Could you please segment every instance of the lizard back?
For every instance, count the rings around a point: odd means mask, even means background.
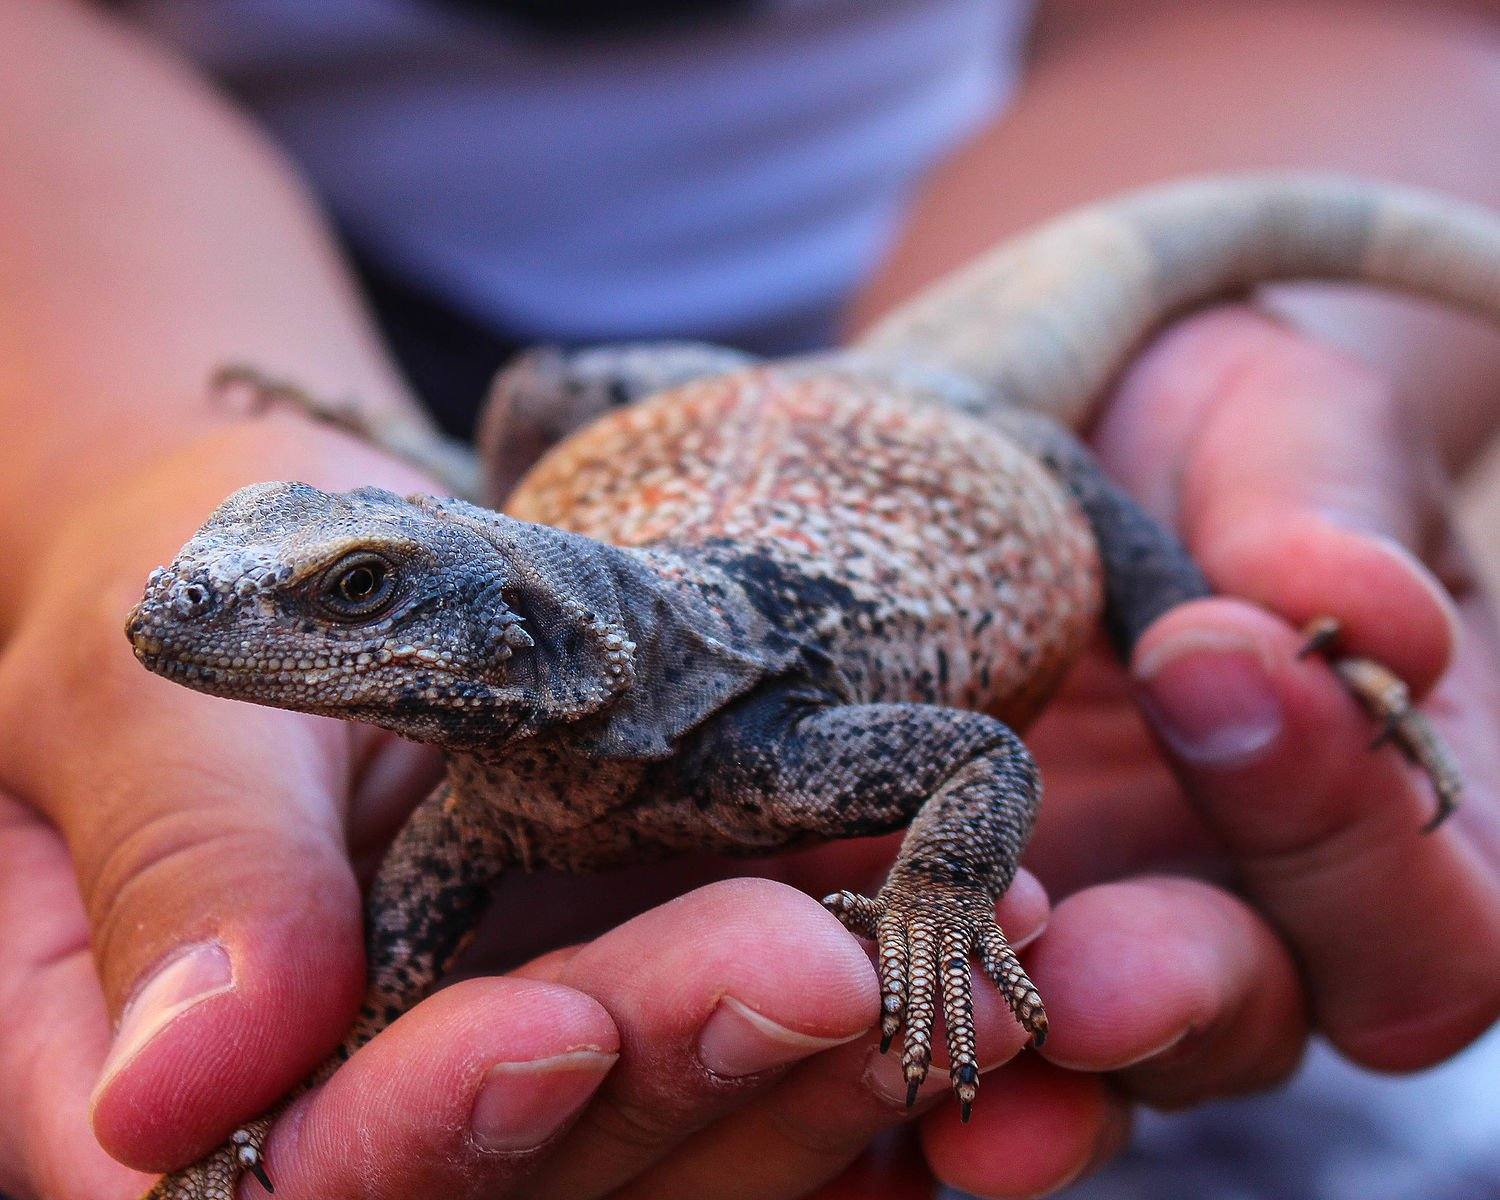
[[[855,373],[802,372],[764,366],[686,385],[600,420],[553,449],[527,475],[506,505],[512,515],[622,545],[697,551],[747,583],[773,617],[830,652],[857,700],[930,702],[980,710],[1017,725],[1032,716],[1085,643],[1101,605],[1098,554],[1086,520],[1058,481],[999,430],[935,403],[915,402]]]

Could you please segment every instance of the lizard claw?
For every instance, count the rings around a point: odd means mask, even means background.
[[[1305,659],[1328,649],[1337,640],[1342,626],[1336,617],[1324,616],[1313,619],[1304,626],[1302,632],[1305,640],[1297,655],[1298,659]]]
[[[274,1187],[264,1164],[264,1160],[259,1141],[248,1128],[237,1129],[231,1136],[230,1144],[238,1164],[243,1170],[248,1170],[268,1193],[274,1193]]]
[[[969,958],[974,953],[1037,1047],[1044,1041],[1048,1024],[1040,996],[995,921],[991,899],[981,891],[924,882],[919,888],[888,882],[874,900],[845,891],[826,898],[823,902],[853,933],[876,940],[881,990],[881,1050],[888,1049],[895,1035],[904,1026],[902,1061],[910,1108],[931,1066],[931,1039],[940,1002],[946,1027],[952,1085],[966,1122],[977,1091],[979,1074]]]

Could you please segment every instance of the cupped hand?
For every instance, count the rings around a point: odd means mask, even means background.
[[[1213,856],[1300,960],[1313,1019],[1343,1052],[1367,1066],[1400,1070],[1430,1065],[1467,1044],[1500,1014],[1500,978],[1491,967],[1500,948],[1500,758],[1493,733],[1500,718],[1500,643],[1494,617],[1453,536],[1442,472],[1423,423],[1371,374],[1245,310],[1202,315],[1166,336],[1132,371],[1097,438],[1105,461],[1161,515],[1175,523],[1219,592],[1239,598],[1189,605],[1159,621],[1138,646],[1130,671],[1151,727],[1217,850]],[[1393,747],[1369,748],[1376,731],[1318,658],[1298,660],[1303,623],[1324,613],[1339,617],[1346,629],[1338,650],[1380,660],[1400,674],[1456,752],[1467,787],[1462,809],[1431,836],[1418,833],[1436,809],[1431,787]]]
[[[26,1183],[6,1181],[18,1195],[91,1195],[80,1165],[99,1159],[89,1120],[107,1149],[142,1169],[178,1162],[209,1146],[236,1119],[276,1099],[336,1042],[361,991],[362,959],[357,886],[347,847],[380,839],[394,816],[370,803],[361,822],[347,822],[348,800],[382,776],[394,792],[432,769],[368,736],[330,722],[194,697],[141,671],[124,639],[122,621],[151,566],[164,562],[229,489],[267,474],[322,478],[332,486],[352,486],[375,471],[395,486],[416,486],[416,477],[335,436],[283,418],[226,428],[73,512],[44,560],[29,567],[28,591],[0,656],[0,782],[9,814],[1,985],[9,1014],[31,1013],[36,1024],[7,1021],[0,1035],[5,1100],[32,1130],[50,1112],[49,1137],[26,1140],[4,1163],[26,1162]],[[78,1040],[57,1062],[38,1054],[43,1019]],[[84,971],[91,946],[97,975]],[[67,887],[67,854],[77,877]]]
[[[1250,310],[1224,309],[1194,317],[1164,334],[1129,371],[1093,436],[1106,467],[1183,537],[1223,597],[1183,606],[1157,621],[1123,670],[1101,647],[1084,661],[1028,739],[1042,766],[1047,795],[1027,863],[1061,899],[1026,966],[1048,1003],[1052,1032],[1041,1055],[1003,1069],[989,1090],[1007,1098],[975,1109],[980,1138],[940,1112],[922,1128],[927,1161],[945,1180],[985,1196],[1033,1195],[1065,1182],[1116,1146],[1127,1100],[1172,1107],[1271,1084],[1294,1067],[1309,1029],[1318,1029],[1356,1063],[1397,1071],[1432,1065],[1472,1041],[1500,1015],[1500,750],[1500,645],[1493,617],[1452,537],[1442,472],[1420,424],[1372,374]],[[1458,756],[1466,787],[1462,809],[1433,834],[1421,833],[1436,804],[1428,782],[1390,746],[1372,750],[1373,725],[1320,659],[1299,659],[1305,621],[1323,614],[1344,621],[1342,650],[1386,662],[1404,678]],[[1072,1157],[1046,1152],[1048,1128],[1077,1138]]]

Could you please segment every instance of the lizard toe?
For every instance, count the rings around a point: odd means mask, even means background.
[[[1454,752],[1424,713],[1414,707],[1407,684],[1385,665],[1369,658],[1342,656],[1336,653],[1341,624],[1334,617],[1321,617],[1308,624],[1304,630],[1307,641],[1298,657],[1319,653],[1327,657],[1346,688],[1377,723],[1378,731],[1371,745],[1372,751],[1387,743],[1394,743],[1404,756],[1428,777],[1438,803],[1434,814],[1424,827],[1424,832],[1434,831],[1459,807],[1464,789]]]
[[[141,1200],[235,1200],[239,1180],[247,1171],[253,1174],[268,1193],[274,1191],[264,1164],[263,1145],[271,1124],[270,1117],[264,1117],[235,1131],[224,1146],[193,1165],[163,1177],[143,1196]]]
[[[1031,1035],[1032,1045],[1039,1048],[1045,1041],[1048,1027],[1046,1013],[1040,996],[997,923],[990,921],[980,934],[977,945],[980,961],[985,973],[1000,991],[1018,1022]]]

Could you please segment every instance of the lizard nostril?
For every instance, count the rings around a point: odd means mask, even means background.
[[[184,583],[175,588],[171,600],[171,606],[178,615],[185,618],[197,617],[205,614],[212,606],[214,594],[210,589],[199,583]]]

